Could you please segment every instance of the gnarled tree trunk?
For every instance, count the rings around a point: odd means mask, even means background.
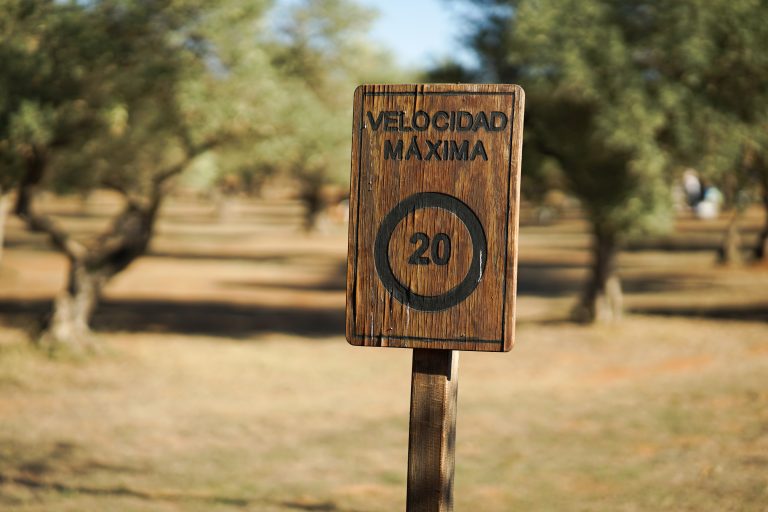
[[[39,186],[48,169],[45,151],[32,146],[26,155],[25,172],[20,181],[14,210],[17,216],[24,221],[29,230],[46,233],[54,247],[68,257],[70,264],[66,288],[54,300],[52,313],[40,341],[52,348],[66,348],[81,351],[94,347],[90,329],[90,320],[101,297],[102,290],[109,280],[145,253],[152,236],[156,219],[168,180],[182,172],[195,157],[216,145],[218,141],[212,140],[200,145],[188,144],[187,155],[179,163],[158,171],[152,178],[148,193],[134,194],[119,183],[105,183],[123,194],[126,201],[125,207],[108,230],[93,242],[87,243],[76,240],[50,216],[36,208],[35,200]]]
[[[50,319],[39,341],[41,345],[53,349],[65,348],[71,352],[80,352],[94,348],[90,327],[90,322],[96,306],[99,300],[104,283],[104,276],[87,268],[83,261],[70,259],[67,285],[54,300]]]
[[[103,288],[109,280],[145,252],[151,238],[156,217],[163,194],[162,188],[164,181],[179,172],[184,166],[171,168],[157,178],[148,199],[130,197],[126,192],[126,206],[107,231],[93,242],[87,244],[76,240],[50,216],[36,208],[35,200],[39,186],[46,169],[45,153],[31,152],[27,160],[26,172],[20,183],[14,211],[26,224],[31,231],[46,233],[55,247],[68,257],[69,263],[67,283],[65,288],[54,300],[51,314],[39,341],[49,349],[64,349],[76,352],[83,352],[95,347],[89,326],[91,318],[100,299]]]
[[[63,347],[73,351],[89,350],[95,347],[90,327],[92,315],[101,298],[102,290],[109,280],[128,266],[145,252],[151,239],[159,204],[159,196],[155,201],[144,207],[135,203],[129,202],[123,212],[117,217],[110,230],[103,235],[95,242],[87,247],[82,256],[70,257],[70,264],[67,286],[54,300],[51,318],[41,337],[41,344],[53,348]]]
[[[573,311],[573,315],[576,320],[587,323],[598,322],[608,322],[620,320],[623,310],[623,296],[619,277],[616,273],[616,262],[618,250],[618,243],[616,233],[608,228],[595,226],[593,231],[592,248],[592,259],[589,277],[581,298]]]

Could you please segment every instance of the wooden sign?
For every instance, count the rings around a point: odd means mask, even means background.
[[[514,331],[520,170],[524,92],[516,85],[459,85],[363,85],[355,91],[351,182],[346,325],[347,338],[352,345],[458,350],[508,351],[513,347]]]

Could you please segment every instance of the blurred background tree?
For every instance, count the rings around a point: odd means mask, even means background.
[[[192,172],[197,190],[217,187],[224,206],[238,193],[258,194],[265,182],[278,179],[291,184],[304,206],[304,227],[308,232],[315,228],[318,215],[324,208],[346,198],[349,175],[349,125],[352,111],[351,98],[355,87],[361,83],[379,81],[390,82],[409,81],[408,74],[397,68],[390,54],[371,43],[368,33],[375,13],[351,0],[302,1],[277,4],[257,41],[263,60],[260,65],[274,74],[274,92],[269,95],[268,109],[253,113],[252,119],[258,119],[264,136],[253,138],[240,137],[230,143],[225,151],[218,151],[209,165],[196,165]],[[245,94],[235,94],[244,110],[255,104],[257,91],[245,90]],[[232,42],[244,46],[253,45],[253,40],[239,38]],[[225,32],[231,34],[232,29],[223,27]]]
[[[349,125],[352,91],[364,78],[385,81],[399,78],[392,60],[367,42],[368,20],[374,15],[351,1],[297,2],[275,12],[273,2],[170,0],[149,3],[136,0],[103,0],[76,2],[2,0],[0,27],[2,31],[0,84],[4,92],[0,115],[0,162],[3,166],[1,192],[17,187],[15,211],[30,230],[44,232],[69,261],[67,285],[57,298],[41,339],[50,346],[66,345],[80,350],[91,343],[89,322],[106,283],[147,251],[161,204],[177,176],[190,169],[203,189],[217,184],[224,194],[257,189],[267,178],[277,176],[292,182],[305,206],[305,227],[310,231],[326,201],[340,201],[345,195],[349,169]],[[41,191],[82,192],[105,187],[120,193],[125,205],[105,233],[80,241],[38,203]]]
[[[680,165],[695,167],[708,183],[715,185],[723,192],[726,204],[733,212],[719,252],[721,261],[738,263],[742,260],[738,220],[753,196],[759,196],[765,210],[765,222],[752,251],[757,259],[765,258],[768,241],[768,122],[768,56],[762,49],[768,47],[768,28],[764,21],[768,15],[768,4],[753,0],[686,0],[677,2],[639,2],[646,17],[652,21],[654,29],[648,37],[648,46],[645,54],[648,63],[665,83],[666,92],[662,100],[670,120],[663,141]]]
[[[185,126],[175,96],[181,68],[186,64],[168,36],[180,28],[183,10],[162,3],[147,9],[138,3],[124,2],[63,3],[39,1],[35,2],[12,2],[2,13],[12,33],[2,39],[9,52],[15,51],[19,66],[4,68],[7,83],[22,85],[10,93],[13,100],[8,116],[7,149],[22,169],[14,212],[25,221],[29,229],[47,233],[55,247],[70,260],[66,289],[56,298],[52,316],[42,339],[49,344],[85,345],[89,340],[88,322],[105,283],[146,250],[166,182],[202,149],[195,146]],[[92,240],[78,240],[37,206],[39,192],[46,187],[61,192],[95,187],[104,185],[122,193],[126,205],[108,230]]]
[[[351,97],[355,87],[364,82],[397,82],[407,78],[396,67],[389,54],[370,43],[367,36],[374,13],[349,0],[330,0],[322,2],[304,0],[292,4],[280,19],[271,46],[274,67],[281,73],[283,87],[289,92],[291,101],[286,103],[279,116],[285,125],[280,136],[268,141],[272,148],[260,148],[260,158],[272,158],[268,165],[294,180],[305,209],[305,229],[310,232],[315,226],[318,213],[325,207],[328,200],[338,200],[346,196],[348,190],[350,147],[349,126],[352,113]],[[324,192],[329,186],[335,188],[330,197],[324,197]]]
[[[478,65],[467,67],[450,61],[429,72],[429,79],[518,82],[528,91],[524,151],[525,194],[536,203],[561,184],[580,201],[593,230],[592,271],[575,312],[580,319],[615,318],[620,310],[620,287],[615,274],[615,251],[627,237],[656,232],[669,228],[672,204],[671,189],[683,169],[694,168],[702,178],[703,188],[713,195],[722,194],[726,207],[732,211],[718,254],[721,262],[742,261],[738,219],[758,195],[766,209],[765,222],[752,251],[757,259],[765,258],[768,242],[768,169],[765,155],[768,148],[767,55],[760,49],[768,46],[768,30],[762,21],[768,14],[768,7],[756,0],[655,2],[639,0],[607,1],[452,0],[470,8],[470,27],[465,39],[478,57]],[[563,178],[558,180],[552,166],[556,166]]]
[[[547,183],[553,164],[561,171],[566,187],[581,203],[592,232],[592,259],[590,276],[574,311],[575,318],[584,321],[618,319],[622,309],[621,287],[616,271],[616,256],[621,243],[628,237],[669,228],[671,215],[669,185],[665,178],[665,159],[656,139],[664,121],[663,112],[654,101],[645,67],[638,60],[639,41],[634,35],[643,28],[628,2],[578,1],[477,0],[470,2],[484,13],[476,17],[468,38],[481,63],[475,74],[480,81],[520,83],[527,91],[525,178],[538,183]]]

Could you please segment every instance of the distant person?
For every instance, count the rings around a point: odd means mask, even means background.
[[[719,216],[720,210],[723,200],[723,195],[716,186],[705,186],[703,192],[703,199],[697,203],[695,207],[695,212],[698,218],[707,220],[716,218]]]
[[[698,174],[694,169],[688,168],[683,172],[683,187],[686,197],[686,201],[689,207],[695,209],[698,204],[703,198],[703,186],[701,181],[698,176]]]

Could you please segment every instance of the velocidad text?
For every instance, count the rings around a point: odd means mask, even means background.
[[[477,159],[488,160],[488,154],[482,139],[478,138],[469,139],[469,135],[481,132],[499,132],[505,130],[508,124],[508,117],[506,113],[498,111],[472,113],[468,111],[439,111],[431,113],[423,110],[419,110],[410,115],[404,111],[382,111],[374,115],[371,111],[366,111],[366,121],[373,131],[392,132],[402,134],[417,132],[424,132],[431,129],[441,134],[445,133],[445,138],[421,139],[416,136],[384,139],[382,147],[384,160],[453,161],[473,161]]]

